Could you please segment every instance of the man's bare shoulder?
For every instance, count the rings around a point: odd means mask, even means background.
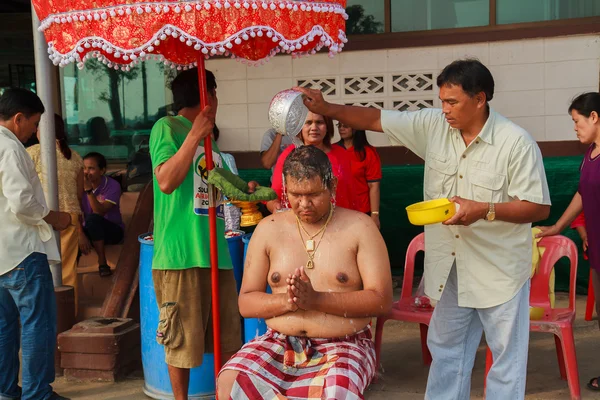
[[[380,232],[370,216],[364,213],[344,208],[337,208],[336,212],[338,220],[336,224],[341,234],[343,234],[347,240],[355,241],[358,246],[361,242],[363,245],[372,243],[374,241],[383,240]]]
[[[349,209],[339,207],[334,211],[338,216],[339,220],[350,226],[355,227],[375,226],[370,216],[364,213]]]
[[[258,225],[253,235],[253,236],[268,237],[279,234],[284,230],[288,228],[294,224],[296,220],[292,211],[286,211],[272,214],[262,219]]]

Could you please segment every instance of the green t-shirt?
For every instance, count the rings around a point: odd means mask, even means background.
[[[203,142],[197,149],[192,165],[181,167],[190,168],[182,184],[169,195],[162,192],[154,178],[154,251],[152,268],[162,270],[177,270],[197,267],[210,268],[210,240],[209,235],[207,175]],[[156,122],[152,129],[150,139],[150,151],[153,169],[170,159],[179,150],[192,126],[192,122],[181,116],[165,117]],[[219,269],[232,269],[232,263],[224,233],[223,204],[217,206],[217,230]],[[215,166],[228,169],[223,161],[216,143],[213,141],[213,158]]]

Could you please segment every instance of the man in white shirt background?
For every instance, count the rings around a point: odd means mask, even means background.
[[[279,134],[275,129],[271,128],[264,133],[261,144],[260,153],[260,159],[262,166],[266,169],[270,169],[272,174],[277,160],[283,151],[290,145],[294,144],[293,138],[287,135]],[[258,206],[261,213],[265,216],[270,214],[266,206],[259,202]],[[272,175],[270,179],[272,182]]]
[[[70,223],[70,214],[48,210],[42,188],[33,163],[23,145],[36,132],[44,107],[38,96],[29,91],[21,89],[7,89],[0,98],[0,345],[0,399],[45,400],[59,400],[65,398],[55,393],[50,385],[55,379],[54,356],[56,340],[56,303],[52,278],[46,253],[55,243],[51,229],[64,230]],[[20,345],[22,356],[22,389],[19,385],[19,350]]]
[[[279,134],[276,130],[271,128],[264,133],[261,144],[260,155],[261,163],[265,169],[272,169],[276,163],[279,156],[287,146],[293,144],[293,139],[292,137]]]
[[[494,93],[494,80],[489,70],[479,60],[458,60],[447,66],[437,78],[442,109],[425,109],[413,112],[387,111],[377,109],[337,105],[326,102],[319,91],[295,88],[306,95],[305,103],[312,112],[328,116],[354,128],[386,133],[395,143],[403,145],[425,160],[424,199],[449,198],[461,206],[456,215],[444,223],[425,226],[425,293],[438,301],[434,311],[428,333],[428,346],[433,359],[429,374],[425,399],[469,400],[471,376],[475,355],[484,331],[495,362],[487,377],[486,400],[524,400],[529,336],[529,280],[532,250],[531,223],[546,219],[550,210],[550,198],[541,153],[534,139],[523,129],[492,110],[489,105]]]

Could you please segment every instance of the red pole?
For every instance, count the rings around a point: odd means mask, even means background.
[[[218,255],[217,233],[216,222],[216,206],[213,194],[216,189],[211,185],[209,185],[209,213],[210,253],[211,275],[213,336],[214,340],[214,362],[215,376],[220,371],[221,365],[220,321],[219,294]],[[208,92],[206,82],[206,75],[205,64],[203,55],[198,55],[198,70],[201,107],[203,110],[208,104]],[[207,136],[204,143],[207,169],[211,171],[214,167],[212,148],[212,137]]]

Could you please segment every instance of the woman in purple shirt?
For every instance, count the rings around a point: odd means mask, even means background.
[[[84,187],[85,195],[82,200],[82,208],[84,221],[83,230],[80,234],[80,247],[85,255],[90,251],[90,241],[97,254],[100,276],[110,276],[112,272],[106,261],[105,250],[105,244],[118,244],[123,240],[124,228],[120,211],[120,205],[121,189],[119,184],[113,179],[105,175],[106,169],[106,159],[101,153],[92,152],[83,157],[84,169]]]
[[[558,234],[568,227],[571,222],[584,210],[587,232],[587,240],[588,244],[587,253],[590,265],[593,270],[593,284],[596,301],[596,311],[600,316],[600,116],[600,93],[590,91],[575,98],[568,110],[575,124],[575,130],[581,143],[590,145],[584,157],[580,170],[580,180],[578,190],[569,206],[555,225],[548,227],[541,227],[542,232],[538,237],[554,235]],[[600,391],[600,377],[594,377],[589,382],[587,386],[590,390]]]

